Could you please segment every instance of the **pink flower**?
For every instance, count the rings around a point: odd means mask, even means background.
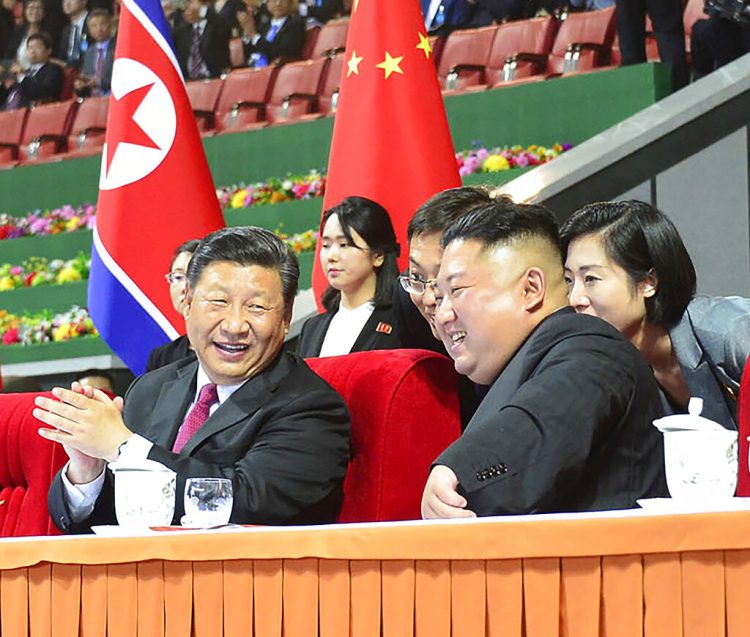
[[[2,336],[2,343],[5,345],[9,345],[20,342],[20,340],[18,332],[18,328],[13,328],[6,331]]]

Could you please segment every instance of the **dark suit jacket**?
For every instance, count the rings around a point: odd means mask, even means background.
[[[34,76],[26,75],[22,81],[13,85],[11,91],[16,88],[20,90],[21,106],[27,107],[33,102],[44,100],[54,100],[58,99],[63,87],[64,79],[64,73],[62,68],[59,64],[48,62],[41,67]]]
[[[321,23],[325,23],[344,11],[343,0],[323,0],[320,6],[308,6],[307,13],[307,17],[315,20]]]
[[[111,89],[112,70],[114,61],[116,44],[115,39],[111,38],[106,52],[100,87],[101,94],[105,95],[109,93]],[[90,78],[95,77],[96,72],[97,44],[92,41],[84,54],[81,70],[82,74]]]
[[[657,385],[649,367],[630,343],[614,328],[598,318],[576,314],[572,308],[563,308],[545,319],[522,345],[497,378],[461,437],[434,462],[451,468],[458,476],[460,489],[468,501],[468,508],[480,515],[517,514],[545,512],[617,509],[633,507],[636,499],[666,495],[662,436],[651,422],[662,415]]]
[[[182,335],[176,339],[153,349],[149,355],[146,368],[146,372],[152,371],[159,368],[178,361],[188,358],[192,360],[196,358],[195,353],[190,347],[189,341],[186,335]]]
[[[300,58],[306,37],[306,28],[304,19],[299,16],[288,16],[279,31],[271,42],[266,41],[265,36],[270,28],[270,21],[259,31],[261,38],[254,44],[245,42],[245,54],[247,60],[254,52],[264,55],[269,63],[278,58]]]
[[[351,352],[401,348],[401,344],[393,322],[391,307],[375,308],[352,347]],[[310,318],[303,325],[297,346],[297,353],[304,358],[319,356],[323,342],[334,313],[326,312]],[[381,323],[389,325],[392,329],[390,333],[376,330]]]
[[[79,68],[82,63],[84,53],[92,41],[88,32],[88,29],[85,25],[78,41],[77,45],[69,58],[68,51],[70,36],[71,24],[67,24],[63,29],[61,35],[59,45],[56,52],[56,57],[60,60],[64,61],[68,66],[75,68]]]
[[[216,14],[210,7],[206,15],[206,25],[201,37],[200,44],[201,54],[211,77],[219,77],[223,71],[230,67],[229,49],[230,29],[226,22]],[[194,29],[194,24],[187,22],[183,22],[174,29],[173,35],[177,57],[185,79],[189,79],[189,61]]]
[[[154,443],[148,457],[177,471],[175,521],[179,521],[184,512],[182,498],[186,479],[192,477],[222,477],[232,479],[234,495],[232,522],[266,524],[321,523],[333,521],[340,504],[343,480],[349,460],[349,416],[343,399],[298,357],[282,351],[266,369],[250,379],[214,412],[177,455],[170,450],[195,392],[197,362],[181,361],[146,374],[136,379],[126,394],[123,417],[129,428]],[[90,518],[78,524],[71,520],[63,496],[64,490],[59,473],[55,478],[49,492],[49,510],[55,524],[64,532],[87,532],[91,525],[115,523],[113,476],[107,469],[105,484]]]

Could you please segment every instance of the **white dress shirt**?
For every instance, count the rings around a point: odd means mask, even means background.
[[[329,324],[321,349],[319,356],[324,357],[349,354],[358,337],[374,310],[373,302],[367,302],[354,309],[347,309],[341,305]]]

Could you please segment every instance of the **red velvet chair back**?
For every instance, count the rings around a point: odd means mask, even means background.
[[[52,478],[68,459],[61,445],[40,438],[37,431],[42,424],[32,416],[33,399],[40,394],[22,393],[18,394],[0,394],[0,536],[26,536],[59,534],[48,515],[47,494]]]
[[[736,495],[745,497],[750,496],[750,471],[748,455],[750,451],[749,444],[747,439],[750,434],[750,357],[745,365],[740,387],[738,399],[738,421],[739,443],[738,483]]]
[[[311,368],[343,396],[349,408],[352,421],[352,458],[344,485],[344,499],[338,522],[350,522],[419,519],[422,492],[432,463],[439,454],[460,435],[459,407],[457,389],[458,378],[449,359],[434,353],[421,350],[389,350],[352,353],[345,356],[307,360]]]

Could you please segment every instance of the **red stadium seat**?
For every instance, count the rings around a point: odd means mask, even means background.
[[[320,57],[308,60],[286,64],[279,71],[273,86],[272,92],[266,107],[266,117],[269,122],[274,123],[298,120],[309,114],[316,113],[318,108],[318,92],[324,70],[328,62],[326,58]]]
[[[109,102],[109,96],[81,99],[68,136],[68,147],[69,153],[82,154],[88,154],[100,151],[104,142]]]
[[[551,50],[559,24],[557,19],[552,16],[507,22],[499,25],[489,55],[486,72],[487,83],[493,86],[502,83],[543,73],[546,69],[548,56]]]
[[[53,156],[65,151],[67,138],[73,119],[77,105],[77,101],[69,100],[70,101],[41,104],[30,109],[19,150],[19,158],[22,163],[32,162],[44,158]]]
[[[229,43],[230,61],[230,65],[232,69],[237,68],[242,68],[246,66],[246,61],[243,40],[240,38],[232,38]]]
[[[4,111],[0,111],[0,167],[11,166],[16,164],[18,159],[19,147],[21,143],[24,126],[28,113],[27,108]]]
[[[609,64],[612,45],[615,33],[615,8],[613,6],[605,9],[568,14],[557,34],[547,63],[547,74],[563,74],[590,70]]]
[[[325,116],[334,114],[337,108],[339,90],[341,83],[344,70],[345,53],[339,53],[329,60],[329,64],[324,72],[323,77],[319,91],[318,102],[318,110],[321,115]]]
[[[317,26],[307,27],[305,44],[304,44],[301,55],[302,59],[307,59],[311,58],[321,28]]]
[[[68,67],[64,67],[64,81],[62,89],[58,99],[62,101],[68,100],[75,97],[74,92],[74,81],[79,74],[79,70]]]
[[[213,129],[215,113],[223,85],[223,79],[215,79],[186,82],[186,91],[200,132],[203,133]]]
[[[312,58],[324,56],[330,56],[339,52],[343,52],[345,48],[349,25],[349,17],[328,21],[320,30],[310,56]]]
[[[233,71],[226,76],[221,94],[215,112],[215,128],[218,133],[235,131],[258,126],[265,119],[265,105],[278,69],[275,65],[258,69],[245,69]]]
[[[441,88],[445,91],[453,91],[460,90],[468,86],[485,85],[485,68],[487,64],[489,55],[498,27],[493,25],[486,27],[453,31],[446,39],[437,73]]]

